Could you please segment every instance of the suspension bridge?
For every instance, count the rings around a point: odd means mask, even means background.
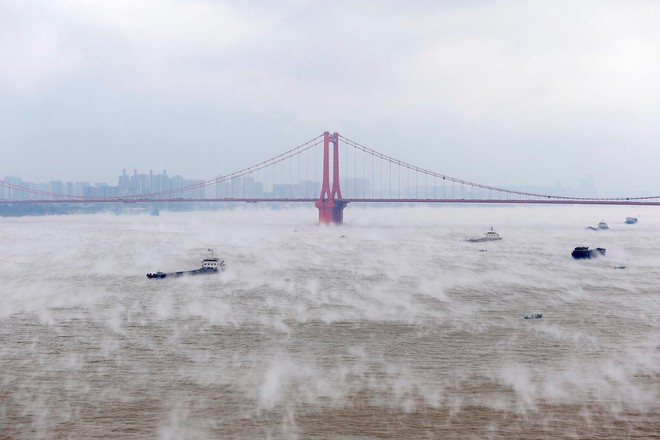
[[[348,204],[363,203],[459,203],[482,204],[556,204],[660,206],[660,196],[603,198],[575,197],[527,192],[492,186],[453,177],[405,162],[379,152],[335,133],[326,132],[314,139],[269,159],[232,173],[182,186],[164,188],[156,182],[143,182],[138,193],[117,189],[118,194],[100,196],[96,194],[82,196],[42,190],[0,181],[1,194],[23,194],[20,200],[0,198],[0,204],[123,203],[147,203],[152,204],[188,202],[301,203],[314,203],[318,210],[320,223],[343,223],[343,212]]]

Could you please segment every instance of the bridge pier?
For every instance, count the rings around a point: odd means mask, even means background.
[[[339,156],[338,133],[331,134],[326,131],[324,135],[323,170],[323,179],[320,197],[315,204],[319,211],[319,223],[323,223],[327,224],[332,223],[339,224],[343,223],[343,210],[348,203],[342,200],[339,175]],[[329,147],[330,142],[333,144],[333,176],[332,191],[330,188],[330,178]]]
[[[318,200],[315,204],[319,211],[319,223],[330,224],[328,223],[343,224],[343,211],[347,204],[348,203],[340,200]]]

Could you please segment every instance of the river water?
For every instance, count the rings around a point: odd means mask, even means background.
[[[163,211],[160,217],[100,215],[0,218],[0,439],[315,439],[658,438],[660,427],[660,210],[656,208],[588,207],[466,207],[346,208],[343,226],[318,226],[314,207],[274,210],[252,206],[228,211],[175,213]],[[224,274],[150,281],[145,273],[197,268],[210,247],[228,263]],[[569,252],[578,245],[607,247],[606,257],[583,261],[572,260]],[[480,235],[492,226],[505,238],[497,243],[466,243],[464,238]],[[610,231],[585,230],[603,219],[610,224]],[[523,314],[543,312],[543,319],[525,321]],[[636,226],[622,223],[628,215],[640,215]]]

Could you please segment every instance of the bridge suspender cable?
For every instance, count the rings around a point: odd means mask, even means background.
[[[380,159],[410,170],[462,185],[509,194],[545,199],[568,200],[601,201],[635,201],[659,199],[660,196],[632,197],[604,198],[575,197],[547,195],[513,190],[487,185],[477,183],[452,177],[425,169],[402,161],[369,148],[340,135],[339,138],[345,143],[353,147]]]
[[[434,181],[451,182],[452,199],[456,199],[455,186],[459,186],[458,197],[464,196],[462,188],[468,187],[526,198],[531,203],[554,202],[559,203],[582,202],[586,203],[593,202],[624,204],[628,202],[654,201],[647,204],[657,204],[660,196],[603,198],[559,196],[520,191],[483,184],[456,178],[407,163],[367,147],[340,135],[336,136],[343,141],[345,161],[349,160],[348,147],[354,148],[354,171],[357,178],[357,150],[365,154],[362,160],[364,178],[368,174],[364,169],[367,157],[371,156],[372,167],[371,171],[372,183],[376,167],[380,169],[380,201],[384,201],[383,194],[385,186],[389,184],[389,192],[391,196],[395,184],[398,196],[401,199],[401,171],[405,169],[405,180],[410,185],[410,172],[416,173],[414,180],[418,185],[420,173],[426,176],[433,177]],[[265,174],[267,181],[270,176],[275,180],[277,176],[277,170],[272,167],[279,164],[281,176],[287,174],[282,163],[315,147],[324,142],[324,135],[320,135],[292,149],[257,164],[229,174],[182,187],[155,192],[126,196],[110,196],[89,197],[63,194],[16,185],[5,181],[0,181],[0,188],[45,196],[52,200],[82,202],[90,200],[97,201],[119,202],[127,200],[133,201],[137,199],[158,200],[164,196],[181,193],[230,181],[236,178],[259,172]],[[384,182],[384,166],[389,169],[389,180]],[[288,173],[292,178],[294,164],[290,162]],[[501,203],[521,201],[513,199],[501,199]],[[409,201],[433,201],[433,199],[411,199]],[[314,148],[313,153],[316,161],[318,151]],[[357,196],[357,179],[353,184]],[[3,203],[21,202],[16,200],[7,200]],[[443,198],[445,198],[447,189],[443,186]],[[46,202],[50,200],[32,200],[38,202]],[[312,165],[314,171],[318,170],[318,166]],[[371,198],[375,196],[372,185]],[[373,165],[375,160],[379,160],[380,164]],[[365,193],[363,201],[368,201]],[[348,171],[347,161],[344,167]],[[315,171],[314,181],[317,176]],[[399,168],[393,171],[393,167]]]

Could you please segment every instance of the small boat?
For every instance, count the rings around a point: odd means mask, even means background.
[[[589,249],[589,247],[583,246],[578,246],[573,250],[571,255],[575,259],[589,259],[601,255],[605,255],[607,249],[603,248]]]
[[[626,217],[625,224],[636,224],[638,221],[639,220],[635,217]]]
[[[492,226],[489,232],[488,230],[482,237],[478,238],[473,238],[467,239],[464,241],[471,242],[481,242],[494,241],[501,240],[502,238],[499,233],[495,232]]]
[[[180,277],[186,275],[190,275],[213,274],[226,269],[226,265],[225,262],[214,255],[213,249],[209,249],[210,256],[202,260],[202,268],[192,270],[167,273],[160,271],[153,273],[147,273],[146,276],[151,279],[160,279],[170,277]]]
[[[524,315],[524,319],[539,319],[543,317],[542,313],[536,313],[532,314]]]
[[[598,223],[598,224],[596,227],[592,226],[587,226],[586,229],[593,230],[608,230],[609,228],[609,227],[606,222],[602,221]]]

